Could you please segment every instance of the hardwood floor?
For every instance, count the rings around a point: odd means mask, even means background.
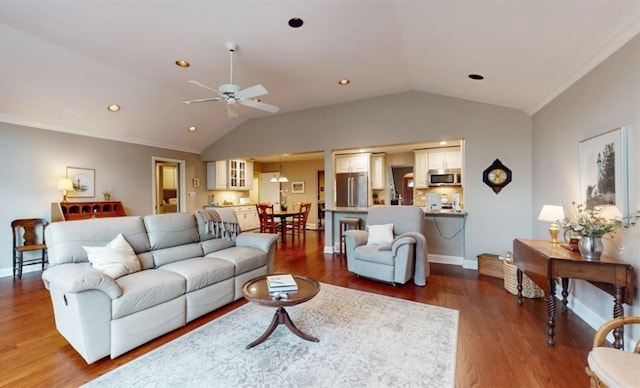
[[[524,306],[518,306],[515,298],[504,289],[503,280],[479,275],[475,271],[447,265],[431,263],[431,274],[426,287],[418,287],[410,283],[397,287],[357,277],[347,271],[346,261],[337,256],[323,254],[322,232],[308,231],[305,244],[279,243],[276,254],[276,271],[305,274],[326,283],[459,310],[460,312],[456,380],[457,387],[587,387],[589,383],[584,371],[587,356],[595,331],[572,312],[557,314],[556,344],[553,348],[546,344],[546,302],[542,299],[525,299]],[[105,358],[89,366],[56,331],[49,295],[40,278],[40,272],[26,273],[20,282],[9,277],[0,279],[0,330],[0,386],[59,387],[71,387],[83,384],[194,329],[245,303],[240,300],[198,319],[184,327],[161,337],[113,360]]]

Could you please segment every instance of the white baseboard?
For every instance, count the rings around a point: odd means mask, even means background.
[[[464,258],[462,257],[443,255],[428,253],[428,258],[429,262],[445,264],[453,265],[457,265],[459,266],[463,264]]]
[[[35,265],[24,266],[23,269],[23,274],[32,272],[41,271],[41,264],[33,264]],[[12,277],[13,275],[13,271],[11,267],[6,267],[4,268],[0,268],[0,278],[5,277]]]

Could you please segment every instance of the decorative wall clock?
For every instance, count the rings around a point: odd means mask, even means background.
[[[501,189],[511,182],[512,178],[512,171],[508,168],[502,164],[502,162],[497,158],[488,168],[483,171],[483,182],[486,184],[497,194],[501,191]]]

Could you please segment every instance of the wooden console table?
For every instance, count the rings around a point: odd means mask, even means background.
[[[518,304],[522,306],[522,281],[524,272],[535,283],[543,289],[548,289],[548,336],[547,341],[548,345],[554,346],[556,302],[555,298],[556,284],[555,280],[561,277],[562,285],[562,311],[567,312],[568,278],[587,280],[614,297],[613,318],[624,317],[624,310],[623,303],[632,304],[635,281],[634,269],[631,265],[604,255],[598,260],[584,260],[579,253],[570,251],[557,244],[553,244],[549,241],[515,239],[513,245],[513,263],[517,268],[517,276]],[[614,334],[614,346],[619,349],[623,347],[623,329],[615,329]]]
[[[120,201],[93,201],[91,202],[57,202],[51,204],[51,221],[53,222],[107,217],[116,217],[127,216],[124,207]]]

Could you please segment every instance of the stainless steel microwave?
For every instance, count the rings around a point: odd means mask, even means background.
[[[444,170],[438,169],[440,170],[429,170],[427,174],[428,184],[430,186],[462,186],[461,169],[450,169]]]

